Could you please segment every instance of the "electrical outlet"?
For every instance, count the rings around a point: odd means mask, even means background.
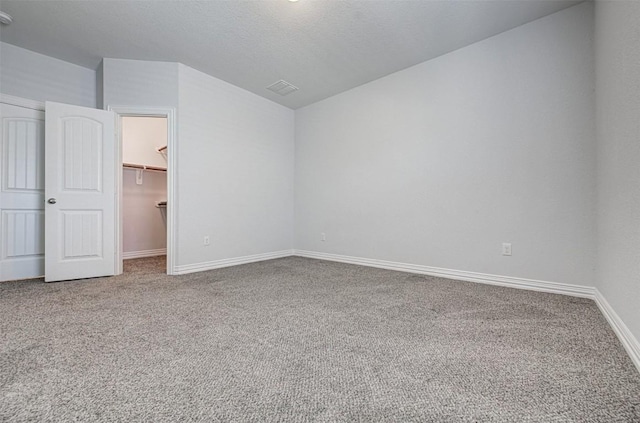
[[[321,241],[324,241],[322,242],[326,241],[326,235],[323,231],[321,234]]]
[[[203,242],[204,246],[209,246],[210,244],[210,237],[208,236],[204,236]]]
[[[512,244],[510,243],[503,243],[502,246],[502,255],[507,256],[511,256],[512,254]]]

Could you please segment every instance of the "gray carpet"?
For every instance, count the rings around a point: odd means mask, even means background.
[[[127,261],[125,276],[48,284],[37,281],[0,283],[0,421],[18,421],[274,422],[403,421],[436,422],[640,422],[640,376],[593,301],[294,257],[176,277],[162,275],[164,263],[157,258]]]

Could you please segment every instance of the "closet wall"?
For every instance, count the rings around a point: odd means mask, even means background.
[[[157,208],[154,202],[166,200],[166,190],[167,184],[165,172],[145,171],[143,175],[143,181],[141,185],[136,184],[136,170],[123,168],[123,196],[122,200],[123,214],[123,259],[166,254],[166,208]]]

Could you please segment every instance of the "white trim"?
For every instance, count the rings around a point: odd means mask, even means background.
[[[610,325],[624,347],[636,368],[640,371],[640,343],[631,332],[619,316],[614,310],[599,290],[596,287],[595,292],[595,301],[604,316]]]
[[[177,245],[178,218],[177,191],[178,176],[177,162],[177,114],[175,108],[160,108],[136,106],[107,105],[107,109],[116,113],[116,135],[118,139],[116,143],[117,162],[118,192],[116,196],[116,203],[118,210],[116,226],[116,235],[119,239],[117,243],[117,255],[116,262],[119,270],[118,274],[122,273],[123,247],[122,243],[123,235],[123,226],[121,220],[121,207],[122,175],[121,168],[122,164],[121,116],[159,116],[167,118],[167,147],[166,151],[167,161],[167,250],[167,275],[177,275],[178,252]]]
[[[197,272],[244,264],[286,257],[294,255],[294,250],[283,250],[274,252],[232,258],[186,265],[176,266],[176,274],[184,274]]]
[[[124,260],[140,258],[153,257],[159,256],[166,255],[166,248],[161,249],[145,250],[138,251],[123,252],[122,256]]]
[[[16,106],[32,109],[40,111],[45,111],[45,103],[38,101],[5,94],[0,93],[0,102],[3,103]]]
[[[536,280],[507,276],[503,276],[473,272],[448,269],[427,266],[348,256],[301,250],[295,250],[294,255],[304,257],[347,263],[413,273],[423,274],[451,279],[494,285],[573,296],[593,299],[595,295],[595,288],[569,284]]]

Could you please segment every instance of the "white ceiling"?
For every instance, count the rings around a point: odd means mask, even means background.
[[[378,78],[462,47],[576,4],[581,1],[547,0],[471,0],[467,1],[399,0],[301,0],[294,3],[286,0],[180,1],[23,1],[1,0],[1,9],[13,16],[14,22],[1,28],[1,41],[94,69],[103,57],[180,62],[291,108],[298,108]],[[267,86],[281,78],[301,88],[285,98],[266,90]]]

